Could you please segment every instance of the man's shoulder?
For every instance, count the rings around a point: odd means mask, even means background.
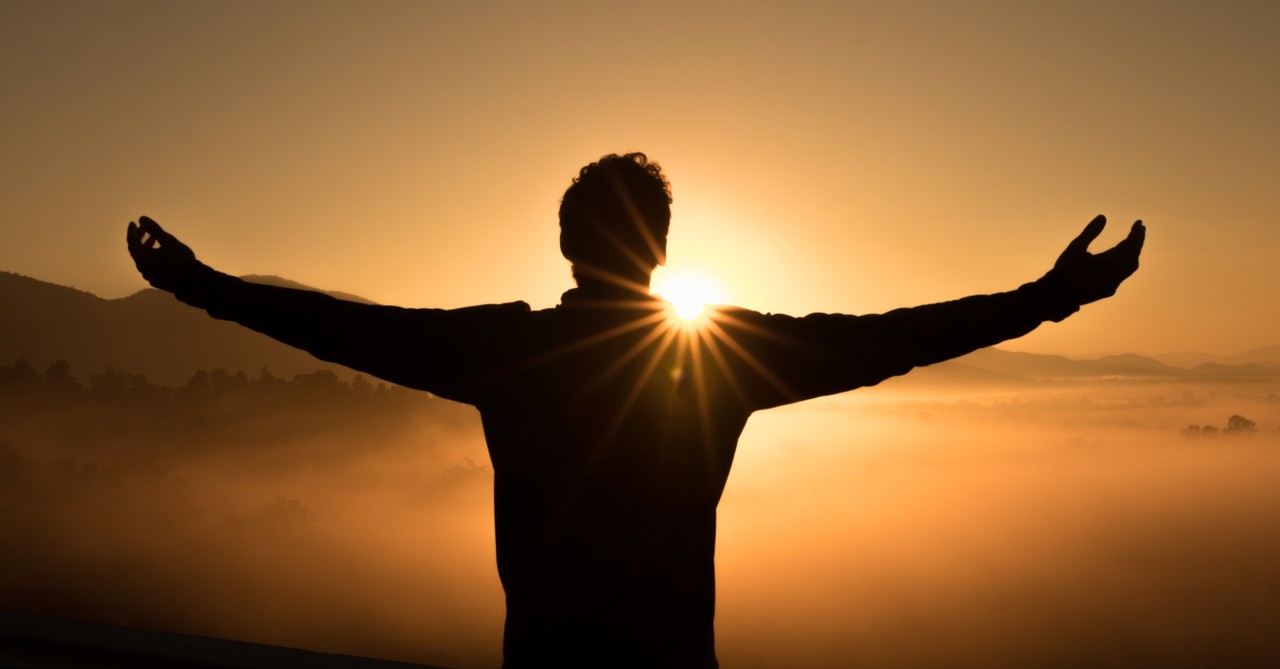
[[[733,305],[712,305],[707,307],[706,313],[710,320],[727,326],[740,325],[747,325],[762,326],[791,323],[801,319],[789,314],[765,312]]]
[[[732,338],[741,345],[751,348],[755,346],[780,344],[787,348],[801,348],[831,344],[837,344],[858,333],[866,323],[866,317],[847,314],[816,312],[798,316],[784,313],[773,313],[732,306],[717,307],[710,311],[710,320],[715,324],[720,336]]]
[[[830,321],[840,321],[859,318],[858,316],[842,313],[815,312],[798,315],[755,310],[738,306],[726,305],[714,305],[707,308],[713,319],[717,317],[728,319],[734,319],[757,322],[801,322],[818,323]]]
[[[448,313],[466,317],[516,317],[530,314],[532,310],[529,304],[523,301],[516,301],[506,303],[475,305],[447,310]]]

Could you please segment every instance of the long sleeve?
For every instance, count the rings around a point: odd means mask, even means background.
[[[1053,275],[1006,293],[971,296],[953,301],[900,309],[877,315],[812,314],[801,318],[730,309],[714,315],[710,347],[718,350],[713,354],[727,366],[742,399],[754,410],[872,385],[920,366],[933,364],[1027,334],[1045,321],[1061,321],[1079,309]]]
[[[319,359],[340,364],[397,384],[428,391],[458,401],[474,403],[478,386],[499,345],[497,336],[530,310],[525,303],[481,306],[455,310],[402,308],[341,300],[319,292],[252,283],[210,270],[175,293],[179,300],[207,311],[214,318],[233,321],[289,345],[307,351]]]

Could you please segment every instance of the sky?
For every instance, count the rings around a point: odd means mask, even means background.
[[[1098,212],[1112,221],[1096,246],[1113,245],[1138,217],[1149,225],[1143,267],[1113,298],[1005,347],[1073,355],[1191,351],[1229,354],[1280,342],[1280,227],[1274,219],[1280,204],[1280,4],[1269,2],[669,2],[80,2],[0,0],[1,269],[115,298],[146,287],[125,252],[122,229],[140,214],[150,215],[193,248],[202,261],[231,274],[272,274],[390,304],[438,307],[525,300],[535,307],[552,307],[572,281],[557,244],[556,209],[577,168],[609,152],[642,151],[663,165],[675,193],[668,271],[698,271],[716,280],[726,301],[764,311],[868,313],[1014,288],[1043,274],[1069,240]]]

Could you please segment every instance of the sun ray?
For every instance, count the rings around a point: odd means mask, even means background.
[[[607,443],[612,436],[621,425],[626,415],[644,390],[657,367],[672,344],[673,340],[679,336],[677,330],[670,328],[664,328],[660,331],[664,339],[655,349],[654,353],[646,363],[629,392],[605,434],[604,442]],[[652,339],[646,338],[646,342]]]
[[[725,358],[719,340],[711,330],[712,329],[703,327],[696,331],[701,342],[705,345],[708,352],[724,377],[725,381],[739,400],[745,407],[748,403],[746,392],[734,371]]]
[[[738,342],[718,323],[714,321],[709,321],[706,327],[717,339],[725,343],[728,348],[776,389],[785,398],[795,398],[800,396],[748,350]],[[755,328],[764,334],[769,331]]]
[[[666,319],[667,315],[646,305],[635,307],[636,311],[648,311],[648,314],[632,320],[628,320],[618,325],[590,336],[570,342],[562,346],[527,361],[515,369],[520,370],[541,365],[573,353],[624,335],[644,327]],[[631,305],[625,301],[616,301],[616,306],[623,308]],[[611,301],[610,306],[615,305]]]
[[[666,337],[666,341],[659,345],[655,357],[659,357],[670,344],[670,340],[673,332],[670,328],[659,327],[648,333],[640,340],[636,342],[607,367],[603,369],[593,382],[583,388],[583,392],[590,392],[595,390],[639,355],[656,339],[660,337]]]
[[[694,370],[694,387],[701,434],[704,446],[710,450],[714,445],[714,434],[711,416],[711,408],[707,390],[706,371],[701,353],[702,348],[695,339],[700,338],[701,331],[691,333],[687,330],[682,332],[683,339],[689,352],[690,362]]]
[[[663,338],[654,347],[654,355],[648,360],[623,402],[619,406],[601,440],[600,444],[608,444],[648,382],[677,333],[676,329],[659,324],[632,345],[608,366],[600,370],[591,381],[583,385],[564,404],[565,408],[575,405],[595,393],[629,363],[653,344],[656,339]],[[650,325],[665,318],[662,312],[608,330],[614,336],[633,331],[645,325]],[[605,455],[604,451],[597,451],[589,462],[584,463],[581,477],[575,486],[590,479],[590,473]],[[612,337],[603,338],[598,336],[587,339],[598,342]],[[580,343],[566,348],[579,349],[585,344]]]

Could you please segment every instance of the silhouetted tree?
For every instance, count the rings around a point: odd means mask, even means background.
[[[1216,437],[1222,435],[1231,435],[1252,434],[1256,432],[1256,422],[1236,413],[1229,418],[1224,428],[1208,425],[1203,426],[1192,424],[1181,430],[1184,437]]]
[[[10,366],[0,367],[0,388],[5,388],[17,390],[31,390],[41,385],[41,377],[35,369],[25,357],[19,357]]]
[[[44,373],[44,382],[46,387],[53,395],[62,397],[71,396],[77,396],[83,393],[85,389],[75,377],[70,373],[70,364],[64,359],[58,359],[49,366]]]
[[[1256,428],[1256,422],[1240,415],[1232,415],[1228,420],[1226,428],[1224,432],[1231,434],[1247,434],[1255,432]]]
[[[253,378],[254,383],[264,387],[275,387],[287,382],[272,373],[265,365],[261,369],[257,377]]]
[[[361,374],[357,374],[350,383],[351,388],[354,393],[362,397],[366,397],[372,394],[374,389],[373,385]]]
[[[293,383],[299,387],[316,388],[335,389],[342,383],[335,373],[329,370],[320,370],[314,372],[303,374],[298,374],[293,377]]]
[[[104,371],[90,375],[89,379],[90,391],[93,395],[104,398],[119,399],[123,398],[138,399],[147,399],[159,397],[169,394],[169,389],[152,384],[146,380],[145,375],[126,372],[113,366],[108,366]]]
[[[185,398],[198,398],[210,396],[212,388],[209,374],[205,369],[201,368],[196,370],[193,375],[181,389],[181,395]]]

